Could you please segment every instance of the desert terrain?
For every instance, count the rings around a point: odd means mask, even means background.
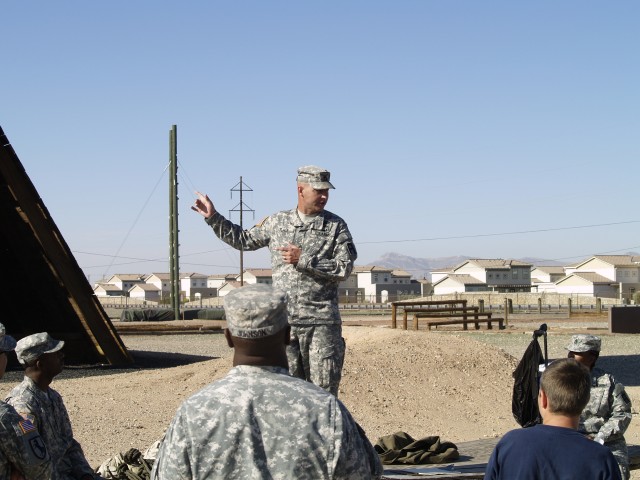
[[[404,430],[416,438],[433,435],[455,442],[497,437],[518,426],[511,413],[512,372],[532,338],[532,332],[543,319],[524,321],[513,320],[505,330],[462,331],[454,329],[431,331],[415,331],[389,328],[389,321],[377,317],[372,320],[351,318],[345,321],[344,334],[347,351],[339,396],[362,426],[373,444],[381,436]],[[116,453],[133,447],[143,450],[160,438],[180,402],[208,383],[224,375],[231,366],[231,352],[220,333],[125,334],[123,325],[122,338],[136,362],[135,367],[124,369],[101,367],[68,367],[51,385],[62,394],[71,418],[75,434],[91,464],[95,466]],[[633,402],[633,420],[626,436],[629,444],[640,444],[640,421],[637,414],[640,403],[640,349],[637,335],[609,335],[602,321],[559,321],[550,319],[548,340],[549,359],[567,355],[563,349],[572,333],[586,332],[602,335],[603,351],[598,365],[613,373],[624,385]],[[0,382],[0,394],[4,396],[21,378],[21,371],[9,371]],[[631,478],[640,479],[640,470],[635,470]]]

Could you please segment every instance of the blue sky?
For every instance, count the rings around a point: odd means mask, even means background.
[[[238,270],[239,254],[215,238],[198,215],[189,210],[196,189],[208,193],[222,214],[236,208],[240,196],[230,193],[241,177],[250,189],[243,201],[256,212],[243,215],[247,227],[266,215],[295,206],[295,171],[300,165],[317,164],[330,170],[335,187],[327,207],[347,220],[359,251],[358,265],[369,264],[388,251],[418,257],[470,256],[478,258],[536,257],[569,263],[597,253],[623,254],[640,248],[637,167],[640,155],[640,3],[633,1],[315,1],[115,1],[9,2],[3,3],[0,123],[79,263],[91,281],[115,273],[168,272],[168,136],[172,125],[177,125],[179,166],[181,270],[213,274]],[[244,254],[245,268],[269,267],[266,251]]]

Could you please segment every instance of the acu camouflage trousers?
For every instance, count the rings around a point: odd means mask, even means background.
[[[345,343],[343,338],[341,325],[332,324],[328,325],[297,326],[291,325],[291,341],[287,349],[287,353],[290,375],[307,380],[337,396],[343,367],[345,352]]]

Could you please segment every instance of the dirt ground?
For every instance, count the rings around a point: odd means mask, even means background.
[[[511,413],[512,372],[532,337],[531,333],[538,323],[515,322],[504,331],[419,331],[390,329],[387,322],[376,321],[368,323],[351,318],[346,324],[365,326],[345,326],[344,333],[347,344],[347,352],[339,396],[365,430],[373,443],[381,436],[404,430],[416,438],[437,434],[444,440],[459,442],[499,436],[518,426]],[[122,338],[136,360],[137,367],[124,370],[67,368],[52,386],[62,394],[71,418],[74,431],[92,465],[96,466],[115,453],[134,447],[143,450],[160,437],[182,401],[208,383],[224,375],[231,366],[231,350],[227,348],[222,335],[215,333],[156,335],[132,335],[123,333]],[[548,338],[550,359],[565,356],[563,348],[572,333],[589,331],[603,336],[602,367],[614,368],[614,374],[623,379],[634,406],[634,418],[626,436],[629,443],[640,444],[640,423],[637,412],[640,405],[640,374],[637,335],[608,335],[601,324],[573,322],[552,327]],[[21,372],[9,372],[0,383],[0,392],[4,397],[21,377]],[[640,471],[636,470],[632,478],[640,479]]]

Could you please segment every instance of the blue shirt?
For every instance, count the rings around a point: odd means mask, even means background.
[[[501,479],[508,480],[590,480],[620,480],[621,477],[617,462],[609,449],[589,439],[574,429],[544,425],[537,425],[532,427],[510,431],[499,441],[491,455],[485,474],[485,480]]]

